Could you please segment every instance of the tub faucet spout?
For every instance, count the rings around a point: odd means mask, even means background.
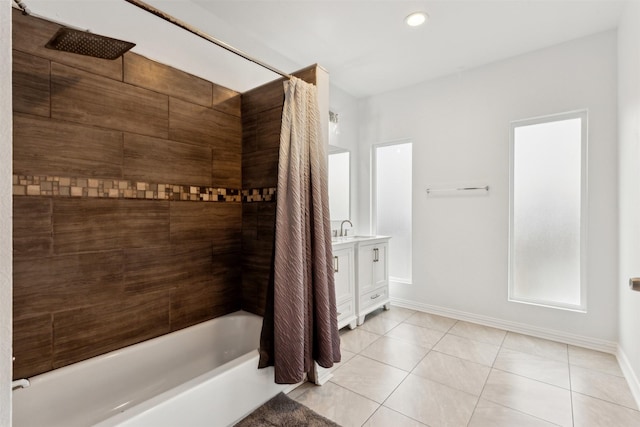
[[[340,236],[343,237],[343,236],[347,236],[347,231],[349,230],[344,230],[344,225],[345,223],[349,223],[350,227],[353,228],[353,225],[351,221],[349,220],[343,220],[341,224]]]
[[[14,390],[20,388],[26,388],[30,386],[30,381],[27,379],[20,379],[12,381],[12,390]]]

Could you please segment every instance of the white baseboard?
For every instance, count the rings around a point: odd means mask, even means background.
[[[618,345],[614,342],[573,334],[555,330],[537,327],[521,323],[504,320],[490,317],[416,302],[392,297],[390,302],[394,305],[419,311],[443,316],[505,330],[577,346],[591,349],[617,355],[618,353]]]
[[[629,386],[629,387],[638,407],[640,407],[640,382],[630,363],[625,353],[622,348],[618,346],[616,355],[620,366]]]

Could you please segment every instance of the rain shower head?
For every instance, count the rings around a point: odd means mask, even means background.
[[[68,52],[93,57],[113,60],[119,57],[136,45],[136,44],[108,37],[66,27],[62,27],[57,32],[49,41],[45,46],[46,48]]]

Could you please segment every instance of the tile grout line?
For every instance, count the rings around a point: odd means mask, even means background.
[[[477,410],[480,399],[482,399],[482,393],[483,395],[488,380],[492,370],[494,369],[494,366],[499,354],[502,349],[505,340],[508,333],[506,330],[498,348],[498,350],[490,368],[489,373],[486,378],[483,385],[482,389],[479,394],[476,403],[469,419],[467,423],[467,427],[471,422]]]
[[[573,385],[571,375],[571,364],[570,359],[569,348],[567,344],[567,364],[569,380],[569,391],[571,414],[572,422],[572,426],[575,426],[575,418],[573,396]]]
[[[472,361],[468,361],[489,368],[489,373],[483,384],[482,389],[478,395],[429,378],[414,374],[414,370],[433,352],[439,353],[435,348],[448,334],[480,343],[486,343],[482,341],[477,341],[466,336],[457,335],[450,331],[461,321],[454,319],[456,321],[444,331],[410,323],[410,319],[419,312],[415,312],[401,321],[385,332],[386,327],[382,328],[383,334],[364,329],[369,334],[376,335],[375,339],[357,352],[354,352],[354,357],[360,356],[366,359],[403,372],[404,376],[400,382],[387,395],[380,403],[331,380],[332,384],[363,398],[370,402],[374,402],[376,406],[375,410],[366,418],[362,425],[368,424],[384,405],[385,409],[422,424],[421,421],[385,405],[392,395],[406,382],[410,375],[414,375],[440,385],[472,395],[476,397],[476,401],[467,424],[468,427],[477,413],[480,399],[484,399],[492,404],[521,416],[528,417],[553,424],[554,422],[506,405],[483,397],[491,372],[501,372],[541,384],[563,390],[568,390],[570,397],[571,425],[575,425],[575,410],[573,398],[574,394],[591,398],[603,403],[613,405],[618,408],[638,412],[638,410],[615,402],[573,391],[573,383],[571,379],[571,370],[572,366],[569,357],[569,346],[564,343],[567,352],[566,365],[569,371],[569,385],[568,389],[564,387],[517,373],[507,371],[496,367],[498,358],[503,350],[507,350],[550,361],[557,362],[557,360],[546,356],[539,355],[535,352],[512,349],[505,346],[510,331],[502,330],[505,332],[499,344],[492,344],[498,349],[490,366]],[[363,354],[369,348],[384,337],[391,338],[387,334],[403,324],[423,329],[436,331],[443,334],[429,347],[427,351],[408,371],[388,363]],[[423,347],[417,341],[398,338],[397,339],[417,347]],[[445,353],[441,353],[464,362],[468,360]],[[600,371],[585,367],[584,369],[600,373]],[[390,319],[388,325],[398,322]],[[300,395],[308,393],[308,389]],[[378,319],[385,319],[384,315]],[[351,361],[347,361],[344,366]]]
[[[421,363],[433,350],[436,345],[446,336],[448,332],[458,321],[457,319],[431,347],[423,357],[416,364],[411,371],[408,371],[406,376],[403,379],[389,394],[380,405],[380,407],[385,405],[384,404],[395,392],[406,380],[410,376],[417,365]],[[385,407],[406,417],[416,421],[422,424],[425,424],[420,421],[416,420],[413,418],[401,412],[399,412],[385,406]],[[405,321],[414,315],[413,314],[401,322],[396,327],[404,323],[410,325],[420,327],[420,328],[431,329],[417,325],[413,325]],[[437,332],[442,332],[441,330]],[[435,381],[434,382],[441,384]]]
[[[331,383],[362,397],[378,404],[378,408],[366,419],[362,425],[363,426],[370,420],[381,407],[385,407],[386,408],[418,422],[424,424],[405,414],[394,410],[383,405],[412,373],[413,369],[430,353],[437,344],[457,322],[457,319],[442,336],[427,352],[416,364],[411,371],[407,371],[389,364],[372,358],[362,354],[363,352],[381,338],[385,337],[387,333],[404,323],[410,325],[426,329],[432,329],[416,325],[405,322],[416,313],[414,313],[382,335],[363,329],[367,332],[379,336],[368,345],[355,354],[354,357],[345,363],[349,363],[355,356],[360,356],[368,359],[405,372],[406,374],[402,380],[389,394],[381,403],[379,403],[359,393],[342,386],[330,380]],[[342,365],[339,369],[346,365]]]
[[[636,412],[640,412],[640,410],[637,410],[621,404],[607,400],[604,399],[599,397],[595,397],[581,392],[576,391],[572,391],[572,395],[573,393],[592,399],[597,400],[606,404],[608,404],[616,406],[622,409],[624,409]]]
[[[573,399],[574,394],[592,398],[604,403],[614,405],[619,408],[639,412],[638,410],[616,402],[578,392],[573,390],[573,383],[571,377],[571,370],[572,366],[569,355],[569,345],[565,343],[560,343],[565,346],[566,356],[566,366],[568,370],[569,382],[568,388],[563,386],[527,376],[523,374],[508,371],[495,367],[501,352],[505,350],[511,351],[543,360],[558,362],[558,360],[546,355],[537,354],[535,351],[524,351],[521,349],[512,349],[505,346],[509,332],[508,330],[503,330],[504,334],[498,345],[486,341],[487,344],[492,344],[497,347],[497,351],[490,366],[489,376],[494,371],[498,371],[519,377],[526,380],[532,381],[569,392],[570,397],[571,425],[575,426],[575,411]],[[461,321],[457,320],[445,331],[440,331],[444,334],[430,348],[424,356],[409,370],[407,375],[393,391],[386,398],[376,411],[377,412],[398,388],[413,372],[420,363],[430,354],[435,351],[434,349],[444,338],[448,334],[461,338],[481,343],[485,343],[485,341],[480,341],[463,335],[459,335],[452,331],[456,325]],[[493,404],[513,412],[545,422],[553,424],[555,423],[546,419],[505,405],[491,400],[486,400]],[[485,391],[489,375],[483,385],[481,392],[477,396],[477,400],[466,426],[470,424],[478,408],[479,402]],[[426,329],[433,329],[422,325],[418,325],[407,322],[416,314],[416,312],[402,321],[381,336],[385,337],[390,331],[403,324],[409,325]],[[617,376],[611,374],[587,367],[583,369],[613,376]],[[426,379],[456,390],[460,389],[437,381],[431,380],[427,377]],[[388,366],[396,367],[387,363],[362,355],[364,357],[384,364]],[[385,406],[385,408],[408,417],[408,416]],[[457,356],[448,355],[457,359],[464,360]],[[418,345],[415,341],[411,343]],[[545,340],[547,341],[556,342],[552,340]],[[372,414],[368,420],[374,415]]]
[[[508,333],[505,329],[505,333],[499,345],[493,344],[497,346],[498,350],[490,367],[489,365],[490,370],[494,370],[503,372],[520,377],[524,379],[535,381],[540,383],[559,388],[564,389],[570,392],[572,391],[570,389],[566,389],[555,384],[550,384],[546,382],[535,379],[522,375],[503,370],[495,367],[495,364],[500,351],[504,348],[503,345],[506,339]],[[531,417],[547,422],[551,422],[547,420],[527,413],[526,413],[514,408],[489,400],[491,402],[497,405],[519,413],[529,417]],[[479,401],[482,397],[488,378],[488,376],[483,385],[482,390],[478,396],[474,409],[468,423],[470,423],[477,408]],[[478,341],[468,337],[456,335],[450,332],[446,332],[441,339],[446,335],[449,334],[462,338],[481,343],[486,343],[483,341]],[[436,383],[452,388],[456,390],[463,391],[456,388],[451,387],[450,385],[441,383],[441,382],[426,378],[427,379]],[[456,356],[446,354],[449,356],[461,360],[465,360],[467,359],[462,359]],[[427,354],[427,355],[433,352],[439,352],[432,348]],[[470,361],[470,362],[485,366],[488,366],[477,362]],[[520,353],[530,355],[529,353],[525,353],[518,351]],[[456,322],[449,330],[449,331],[455,326]],[[545,357],[545,359],[554,360],[547,358]],[[515,349],[510,351],[516,351]]]

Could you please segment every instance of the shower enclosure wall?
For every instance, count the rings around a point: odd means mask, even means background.
[[[241,309],[262,314],[273,236],[274,194],[282,96],[282,80],[242,94],[130,52],[112,62],[43,48],[59,25],[13,11],[14,195],[14,379],[28,377],[193,325]],[[314,65],[296,74],[314,84],[322,70]]]

